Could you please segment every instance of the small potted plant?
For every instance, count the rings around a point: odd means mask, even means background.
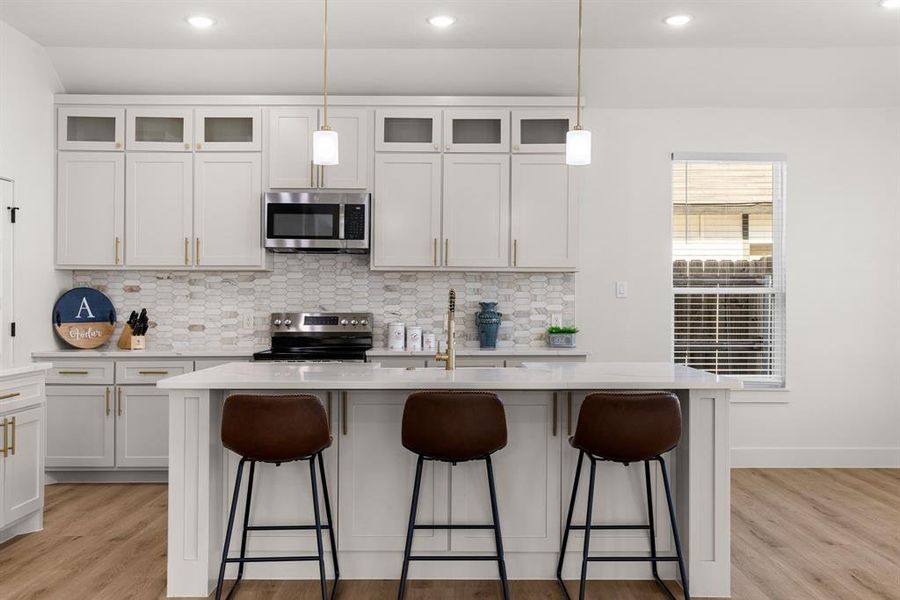
[[[572,326],[552,326],[547,329],[549,346],[553,348],[574,348],[576,345],[576,334],[579,328]]]

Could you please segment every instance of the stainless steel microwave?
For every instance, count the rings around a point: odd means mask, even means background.
[[[370,194],[365,192],[334,192],[318,191],[299,191],[267,192],[264,199],[265,219],[265,247],[272,252],[324,251],[366,253],[369,249],[370,211]]]

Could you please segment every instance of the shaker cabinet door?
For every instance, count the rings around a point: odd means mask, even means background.
[[[188,152],[192,150],[193,128],[193,112],[192,108],[170,107],[127,107],[127,125],[126,129],[127,139],[126,146],[127,150],[157,151],[173,151]]]
[[[168,426],[169,396],[167,390],[161,390],[153,386],[121,386],[116,389],[116,466],[121,467],[155,468],[164,469],[168,468]]]
[[[312,135],[317,126],[317,110],[313,108],[291,107],[277,107],[268,110],[268,189],[293,188],[315,188],[315,168],[312,162]]]
[[[369,184],[368,180],[370,156],[369,145],[369,110],[354,108],[332,108],[328,114],[330,128],[339,134],[339,164],[335,166],[325,166],[320,168],[318,175],[318,187],[337,189],[367,189]],[[320,123],[322,123],[323,115],[320,109]]]
[[[239,107],[212,107],[196,108],[195,113],[195,131],[194,135],[195,145],[195,150],[203,152],[215,151],[248,152],[261,151],[261,130],[262,112],[260,107],[237,106]]]
[[[46,409],[47,421],[46,467],[51,470],[55,467],[114,467],[114,436],[115,418],[113,414],[114,390],[111,386],[67,386],[47,385],[46,389],[47,403]]]
[[[58,152],[57,212],[57,264],[62,267],[75,267],[86,266],[109,267],[122,265],[124,257],[124,226],[125,158],[124,153],[108,152]]]
[[[3,416],[8,420],[15,419],[14,424],[8,424],[6,430],[13,440],[3,440],[8,445],[14,441],[14,453],[10,450],[5,458],[0,457],[4,467],[2,484],[0,488],[2,513],[0,517],[0,523],[11,523],[40,509],[43,505],[44,479],[42,456],[44,449],[43,407],[37,407]]]
[[[59,150],[110,151],[123,151],[125,146],[125,109],[121,107],[93,106],[60,106],[57,111],[57,137]]]

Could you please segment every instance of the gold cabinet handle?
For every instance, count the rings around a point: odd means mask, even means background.
[[[317,184],[319,188],[325,188],[325,178],[324,165],[319,165],[319,172],[317,180]]]
[[[86,370],[61,370],[57,372],[61,375],[87,375],[90,373]]]
[[[347,392],[342,390],[341,395],[341,402],[342,424],[342,432],[344,436],[348,436],[348,432],[347,397]]]
[[[315,168],[314,163],[311,159],[310,162],[310,187],[317,187],[315,179]]]
[[[122,145],[120,142],[116,142],[114,146],[116,150],[117,149],[119,149],[123,146]]]
[[[3,394],[5,395],[0,395],[0,400],[6,400],[12,398],[17,397],[21,394],[18,392],[12,392],[14,393]]]
[[[438,251],[438,242],[437,238],[433,238],[433,266],[438,266],[438,261],[437,257]]]
[[[568,391],[567,396],[567,435],[572,436],[572,416],[573,408],[572,393]]]
[[[517,239],[513,239],[513,266],[516,267],[517,265]]]
[[[202,144],[201,143],[197,143],[196,145],[196,149],[199,150],[202,148]]]
[[[445,238],[444,249],[444,265],[447,266],[449,265],[449,238]]]
[[[115,265],[119,265],[120,263],[120,239],[119,237],[115,237]]]
[[[110,388],[106,386],[105,391],[105,412],[106,416],[110,416]]]
[[[3,446],[0,446],[0,451],[5,459],[8,455],[8,449],[7,445],[6,445],[8,441],[7,424],[8,423],[7,418],[4,417],[0,423],[0,430],[2,430]]]
[[[184,146],[185,150],[190,150],[191,147],[189,143],[185,143]]]
[[[190,243],[188,237],[184,237],[184,263],[187,267],[190,263],[189,249]]]
[[[200,265],[200,239],[198,236],[195,241],[195,265]]]
[[[123,414],[123,408],[122,389],[120,386],[117,390],[117,414],[120,418]]]
[[[552,416],[552,433],[553,437],[557,437],[558,423],[558,393],[554,391],[553,395]]]
[[[11,431],[11,440],[9,450],[10,455],[14,456],[16,452],[16,417],[12,416],[10,419]]]
[[[138,372],[141,375],[165,375],[169,374],[169,370],[142,370]]]

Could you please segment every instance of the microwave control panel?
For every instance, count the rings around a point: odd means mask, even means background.
[[[345,224],[344,239],[349,240],[366,240],[365,224],[366,218],[366,207],[361,204],[349,204],[345,206],[344,226]]]

